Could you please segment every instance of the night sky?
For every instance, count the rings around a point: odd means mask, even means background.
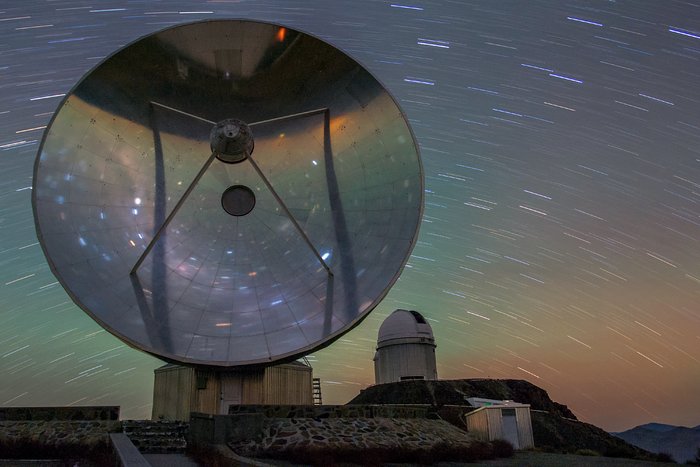
[[[316,376],[322,378],[324,403],[344,403],[374,381],[372,356],[380,323],[395,308],[415,309],[426,315],[436,335],[440,378],[523,378],[547,390],[554,400],[568,405],[579,418],[613,432],[651,421],[692,426],[700,424],[700,29],[700,1],[424,1],[405,3],[378,1],[23,1],[9,0],[0,7],[0,405],[121,405],[123,418],[150,417],[154,369],[163,363],[113,338],[73,304],[50,271],[37,241],[31,207],[32,168],[43,132],[59,102],[85,73],[114,51],[144,35],[178,23],[217,18],[246,18],[275,22],[313,34],[340,48],[368,68],[392,93],[405,111],[421,148],[426,184],[425,208],[419,241],[400,279],[380,306],[360,325],[331,346],[310,356]]]

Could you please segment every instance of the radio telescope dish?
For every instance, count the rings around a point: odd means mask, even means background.
[[[64,99],[46,130],[35,165],[32,201],[38,237],[53,273],[78,305],[108,331],[134,347],[171,361],[223,367],[270,363],[296,358],[329,344],[359,323],[381,300],[398,277],[416,241],[423,204],[423,176],[417,145],[404,115],[386,89],[356,61],[322,40],[280,25],[243,20],[221,20],[180,25],[149,35],[119,50],[88,73]]]

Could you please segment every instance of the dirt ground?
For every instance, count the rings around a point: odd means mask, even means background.
[[[678,465],[674,464],[628,459],[592,456],[582,456],[570,454],[558,454],[522,451],[515,454],[512,458],[500,459],[478,463],[465,464],[455,463],[443,463],[437,464],[441,467],[473,466],[486,467],[516,466],[521,467],[595,467],[601,466],[616,467],[657,467],[665,465]]]
[[[666,465],[679,465],[672,463],[665,463],[617,458],[593,456],[582,456],[570,454],[559,454],[535,452],[522,451],[516,453],[514,457],[476,463],[442,462],[434,465],[441,467],[510,467],[514,466],[521,467],[596,467],[600,466],[609,467],[658,467]],[[296,465],[282,461],[273,461],[266,459],[257,460],[268,465],[280,467],[290,467]],[[392,464],[386,464],[386,467],[405,467],[409,464]],[[353,464],[340,464],[345,467],[356,466]]]

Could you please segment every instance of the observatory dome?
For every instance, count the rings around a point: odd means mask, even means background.
[[[382,324],[378,333],[377,350],[374,358],[375,368],[375,380],[376,384],[410,380],[437,380],[435,349],[436,345],[431,326],[419,312],[411,310],[396,309]]]
[[[431,326],[427,322],[423,316],[417,311],[410,310],[397,309],[384,321],[379,330],[378,335],[378,348],[392,344],[394,339],[416,339],[434,344],[434,338]]]

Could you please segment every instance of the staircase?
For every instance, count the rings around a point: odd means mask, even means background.
[[[189,424],[181,421],[157,420],[124,420],[122,423],[123,432],[128,436],[131,441],[139,450],[142,454],[159,454],[184,453],[187,446],[187,439],[189,431]]]
[[[312,390],[313,404],[316,405],[322,405],[322,400],[321,389],[320,378],[313,378],[312,383]]]

